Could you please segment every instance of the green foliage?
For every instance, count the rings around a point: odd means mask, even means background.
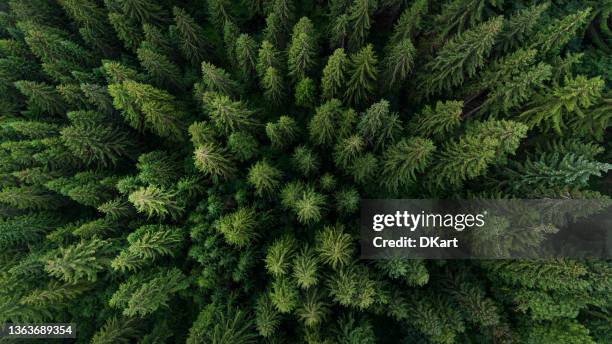
[[[235,172],[235,168],[232,162],[224,155],[226,152],[210,142],[197,147],[194,153],[194,159],[196,168],[206,175],[211,177],[215,181],[230,178]]]
[[[427,94],[434,94],[444,90],[448,90],[461,84],[468,78],[472,77],[476,74],[477,70],[483,67],[488,56],[493,48],[496,38],[502,27],[504,19],[500,16],[479,25],[454,37],[445,44],[436,55],[435,59],[427,65],[426,87],[425,89]]]
[[[248,179],[249,183],[255,187],[256,193],[260,196],[270,195],[279,187],[282,176],[282,172],[265,161],[259,161],[252,166],[249,170]]]
[[[276,343],[431,343],[610,343],[610,261],[593,259],[463,261],[403,259],[360,260],[359,211],[363,199],[548,198],[552,207],[531,234],[529,209],[515,209],[525,215],[518,224],[493,215],[478,233],[475,249],[508,253],[516,246],[528,251],[541,244],[554,225],[580,220],[566,215],[556,199],[592,199],[609,204],[611,97],[610,89],[611,1],[393,0],[243,0],[165,1],[155,0],[7,0],[0,5],[0,323],[77,323],[77,343],[202,343],[225,344]],[[574,210],[585,216],[602,209],[585,205]],[[480,243],[494,239],[497,245],[486,247]]]
[[[109,92],[113,99],[113,103],[116,109],[121,110],[126,121],[133,127],[140,130],[147,128],[162,137],[170,137],[176,140],[181,140],[183,136],[182,129],[183,125],[182,122],[183,112],[177,108],[172,95],[165,91],[149,85],[130,80],[125,80],[121,83],[113,84],[109,85]]]
[[[415,181],[416,173],[422,173],[429,164],[432,155],[435,150],[434,144],[429,140],[416,137],[417,138],[403,139],[386,150],[383,156],[382,176],[384,185],[390,190],[396,192],[402,187],[404,187]]]
[[[321,80],[321,85],[323,97],[326,99],[331,99],[337,97],[342,93],[344,84],[346,77],[346,72],[348,65],[348,59],[343,48],[338,48],[330,56],[323,70]]]
[[[315,60],[317,52],[314,28],[312,22],[306,17],[302,17],[295,25],[291,37],[291,41],[288,52],[288,66],[289,74],[299,80],[304,78],[312,69],[315,66],[316,60]]]
[[[150,184],[149,186],[140,188],[130,194],[128,199],[131,202],[138,212],[143,213],[150,217],[154,216],[162,219],[167,217],[176,218],[183,212],[183,208],[176,200],[176,193]]]
[[[98,273],[108,268],[110,261],[109,255],[113,252],[113,248],[108,241],[95,238],[88,241],[82,241],[73,245],[57,249],[47,261],[45,265],[45,269],[50,275],[69,283],[76,283],[82,281],[86,281],[93,282],[97,280]]]
[[[378,62],[377,56],[373,50],[373,46],[370,44],[361,49],[360,51],[351,56],[349,68],[348,70],[349,76],[347,83],[345,95],[353,105],[360,105],[369,100],[374,92],[375,87],[378,79],[378,70],[377,66]]]
[[[267,135],[271,142],[273,147],[282,148],[287,146],[294,142],[297,137],[299,129],[295,120],[288,116],[282,116],[275,122],[271,122],[267,124],[265,130]]]
[[[134,150],[135,146],[134,142],[129,132],[119,126],[108,123],[105,117],[91,111],[85,112],[72,112],[68,114],[72,124],[63,128],[61,132],[62,141],[71,152],[88,164],[95,163],[105,167],[111,165],[116,165],[122,157],[130,156]]]
[[[252,117],[253,112],[249,110],[243,102],[231,100],[228,96],[214,92],[205,92],[203,98],[203,106],[205,111],[209,116],[213,124],[221,133],[228,134],[229,132],[241,129],[246,129],[255,124],[255,120]]]
[[[461,101],[447,101],[445,102],[439,101],[435,104],[435,108],[427,106],[414,117],[412,124],[412,129],[415,134],[421,135],[427,137],[436,137],[447,134],[460,125],[463,106],[465,104]]]
[[[156,225],[148,225],[139,228],[128,236],[128,240],[129,246],[120,252],[111,264],[112,268],[123,272],[128,271],[134,271],[141,268],[146,264],[154,261],[164,256],[174,256],[177,250],[183,242],[184,236],[180,228],[174,228],[166,226]]]
[[[204,38],[203,30],[189,14],[183,9],[175,7],[172,10],[174,17],[174,25],[170,27],[171,32],[175,35],[178,40],[178,45],[182,55],[194,65],[200,65],[205,58],[208,45]]]
[[[256,230],[258,226],[258,219],[254,209],[250,208],[240,208],[232,213],[223,216],[216,222],[215,227],[224,237],[227,242],[238,247],[244,247],[259,236],[259,234]]]

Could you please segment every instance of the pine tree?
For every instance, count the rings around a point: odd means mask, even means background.
[[[298,82],[295,88],[295,103],[296,105],[308,108],[312,108],[316,102],[316,91],[314,82],[311,78],[307,77]]]
[[[357,0],[352,3],[349,9],[348,19],[351,23],[352,29],[349,34],[349,44],[352,50],[356,50],[364,44],[368,36],[372,21],[371,17],[376,10],[378,4],[376,0]]]
[[[303,322],[306,327],[315,327],[320,325],[327,318],[327,314],[329,311],[329,305],[324,301],[322,296],[317,289],[310,289],[305,292],[305,297],[296,309],[297,317]]]
[[[139,156],[136,166],[139,172],[138,175],[138,179],[143,182],[148,184],[164,186],[170,186],[176,182],[181,176],[181,171],[177,166],[176,158],[163,151],[153,151]]]
[[[216,67],[212,64],[207,62],[203,62],[201,67],[202,73],[202,79],[208,91],[217,92],[229,96],[235,95],[239,89],[237,84],[224,69]]]
[[[288,116],[282,116],[275,122],[271,122],[266,125],[266,133],[271,142],[273,147],[279,148],[279,149],[287,146],[294,142],[297,137],[298,133],[298,129],[296,121],[292,118]]]
[[[194,65],[200,65],[205,60],[208,48],[208,44],[204,39],[205,35],[204,35],[202,27],[198,25],[194,19],[183,9],[176,7],[173,8],[174,21],[175,25],[171,27],[178,39],[179,47],[184,57],[190,61]]]
[[[138,48],[144,38],[139,26],[138,23],[122,13],[116,12],[109,12],[108,17],[110,23],[113,27],[117,36],[123,43],[126,49],[134,51]]]
[[[163,19],[164,15],[162,7],[155,1],[131,0],[121,0],[121,7],[124,13],[132,19],[141,22],[141,23],[158,21]]]
[[[317,234],[317,251],[322,262],[330,266],[334,269],[340,268],[349,264],[352,258],[353,249],[351,236],[344,232],[344,226],[339,224],[332,226],[327,226]]]
[[[295,239],[285,236],[276,240],[272,244],[267,250],[265,261],[266,265],[266,269],[273,277],[278,278],[288,274],[295,247]]]
[[[411,6],[406,8],[398,19],[394,26],[392,35],[389,40],[391,44],[396,44],[407,39],[413,38],[420,30],[423,25],[423,18],[428,10],[428,2],[425,0],[416,0]]]
[[[109,256],[113,251],[113,247],[106,241],[99,239],[94,239],[87,241],[82,241],[73,245],[59,248],[53,254],[47,261],[45,265],[45,269],[50,275],[58,278],[66,282],[73,283],[84,281],[93,282],[97,280],[97,276],[99,272],[107,268],[110,260]]]
[[[256,327],[260,335],[264,337],[269,337],[273,335],[277,329],[279,325],[280,321],[278,312],[275,308],[267,294],[263,294],[265,295],[260,296],[257,302],[256,309],[256,315],[255,319]]]
[[[109,92],[112,97],[115,108],[121,110],[127,122],[133,127],[137,129],[147,128],[162,137],[172,138],[174,140],[182,140],[184,134],[182,130],[183,126],[182,122],[183,112],[177,108],[174,97],[165,91],[146,84],[140,83],[130,80],[125,80],[121,83],[113,84],[109,85]]]
[[[135,327],[135,321],[130,319],[119,319],[114,317],[109,319],[93,337],[91,342],[94,344],[126,343],[133,339],[138,337],[139,333]]]
[[[316,63],[317,46],[313,24],[307,17],[303,17],[294,26],[288,53],[288,68],[289,74],[298,80],[303,79],[315,67]]]
[[[55,88],[47,84],[30,81],[21,80],[14,83],[15,87],[25,96],[29,99],[27,101],[29,110],[33,116],[44,116],[46,115],[63,116],[65,112],[65,106],[63,101]]]
[[[318,284],[319,278],[318,274],[319,266],[319,260],[314,249],[307,247],[303,247],[296,255],[293,260],[293,276],[295,279],[298,286],[303,289],[307,289]]]
[[[322,218],[322,214],[325,209],[325,205],[326,199],[324,195],[317,193],[312,187],[307,187],[297,198],[293,204],[293,207],[299,222],[305,224],[313,224],[319,222]]]
[[[585,27],[585,25],[592,9],[588,8],[587,9],[568,15],[551,23],[543,30],[539,31],[537,35],[534,35],[531,44],[533,48],[537,49],[540,54],[555,54],[576,35],[577,31]]]
[[[88,164],[94,163],[104,166],[115,165],[123,157],[127,157],[131,156],[135,148],[135,143],[131,138],[129,132],[116,125],[113,125],[107,122],[105,117],[91,111],[85,111],[81,112],[69,112],[68,116],[72,124],[63,128],[61,132],[62,141],[71,152]]]
[[[254,125],[255,121],[252,117],[253,112],[249,110],[243,102],[230,100],[230,97],[214,92],[206,92],[203,97],[203,106],[205,111],[211,119],[213,124],[220,133],[226,134],[238,130],[247,129]]]
[[[264,76],[269,67],[280,69],[281,65],[280,57],[280,53],[273,44],[266,40],[261,43],[258,53],[258,58],[256,68],[258,74],[261,79]]]
[[[283,174],[280,170],[272,166],[266,161],[260,161],[256,163],[249,169],[248,178],[249,183],[254,186],[257,194],[261,196],[271,195],[279,186]]]
[[[188,287],[189,282],[185,276],[177,268],[171,268],[159,272],[153,275],[149,280],[142,284],[137,286],[133,286],[131,291],[129,289],[128,295],[124,295],[125,299],[123,303],[125,305],[122,313],[126,316],[145,316],[154,312],[158,309],[169,307],[168,302],[172,295]],[[116,293],[111,300],[111,304],[117,294]],[[122,292],[121,287],[118,292]]]
[[[348,62],[347,56],[342,48],[337,48],[329,58],[325,67],[323,70],[323,74],[321,80],[321,86],[323,97],[326,99],[331,99],[338,96],[342,93],[346,75],[346,70]]]
[[[138,212],[144,213],[149,217],[155,216],[162,219],[167,217],[176,218],[183,212],[183,208],[175,199],[176,194],[172,191],[166,190],[156,186],[149,185],[148,187],[139,189],[133,192],[129,196],[129,200],[134,206]]]
[[[320,163],[318,155],[311,149],[307,147],[303,146],[298,146],[295,150],[292,157],[292,160],[296,168],[302,175],[307,176],[316,173],[319,168]]]
[[[235,50],[236,58],[238,65],[240,69],[241,75],[244,79],[249,80],[255,72],[257,60],[257,45],[255,41],[252,37],[247,34],[240,34],[237,38],[235,44]]]
[[[116,256],[111,263],[112,268],[124,272],[128,270],[134,271],[141,268],[144,265],[165,256],[174,256],[177,250],[183,242],[183,234],[179,228],[175,228],[158,225],[148,225],[139,228],[128,236],[128,240],[129,246],[123,250]]]
[[[315,143],[321,145],[327,145],[331,144],[335,136],[336,126],[336,122],[340,119],[341,113],[341,104],[339,100],[335,99],[332,99],[318,107],[315,114],[311,120],[308,127],[311,139]]]
[[[373,46],[370,44],[361,49],[359,52],[351,56],[350,62],[349,77],[348,83],[345,94],[351,104],[361,105],[371,98],[374,91],[375,85],[378,79],[378,72],[377,65],[378,61],[376,55],[373,50]]]
[[[383,156],[382,165],[383,182],[389,190],[396,192],[402,187],[406,186],[415,181],[416,173],[422,173],[428,165],[435,148],[434,144],[429,140],[416,137],[417,138],[404,139],[395,144],[387,149]]]
[[[412,69],[414,64],[414,57],[416,53],[416,50],[410,39],[404,39],[393,46],[386,57],[384,63],[386,70],[386,74],[389,79],[389,85],[392,86],[399,84],[406,80]]]
[[[206,175],[211,177],[215,181],[219,181],[225,179],[229,179],[236,171],[233,163],[225,155],[225,151],[217,146],[213,143],[205,143],[196,148],[194,155],[195,167]]]
[[[256,239],[260,235],[256,231],[258,224],[257,216],[254,209],[250,208],[240,208],[232,213],[225,215],[218,220],[215,226],[218,231],[223,234],[224,238],[228,243],[237,247],[244,247]]]
[[[426,78],[426,90],[427,94],[432,94],[458,86],[464,82],[466,78],[471,78],[476,74],[477,70],[484,66],[485,59],[490,53],[494,45],[496,38],[502,27],[503,21],[501,16],[490,20],[462,33],[455,36],[448,41],[438,53],[434,60],[427,65],[427,68],[430,72]]]
[[[357,128],[359,132],[366,142],[377,148],[381,148],[385,146],[385,144],[394,142],[398,137],[402,124],[397,113],[391,113],[389,109],[390,103],[386,100],[382,100],[369,107],[362,116]]]
[[[173,63],[165,56],[150,49],[142,47],[137,50],[137,55],[141,65],[145,68],[155,83],[160,86],[169,86],[175,88],[180,88],[181,73],[179,67]]]
[[[492,161],[495,159],[496,149],[500,144],[495,138],[491,137],[482,138],[475,136],[465,136],[456,141],[452,141],[443,147],[436,162],[433,166],[431,176],[436,186],[443,187],[445,183],[454,186],[460,186],[463,181],[482,175]]]
[[[500,33],[499,40],[499,45],[502,50],[507,51],[518,46],[528,40],[530,34],[531,34],[538,23],[542,15],[550,6],[546,3],[540,5],[536,5],[520,10],[505,21],[504,27]]]
[[[264,95],[266,99],[275,104],[281,103],[285,95],[285,88],[284,81],[282,75],[276,68],[272,67],[268,67],[260,82],[261,88],[264,89]]]
[[[534,102],[527,105],[528,109],[520,114],[520,118],[526,122],[530,127],[538,126],[545,130],[553,130],[560,134],[563,132],[570,115],[576,115],[587,122],[589,117],[585,110],[589,109],[601,98],[604,85],[603,81],[598,77],[589,79],[584,76],[580,75],[575,78],[565,78],[563,86],[555,86],[548,92],[535,98]],[[572,125],[572,129],[582,135],[589,134],[589,128],[581,125],[582,120]]]
[[[298,290],[296,289],[288,278],[281,277],[274,280],[272,284],[272,288],[269,295],[272,302],[276,308],[280,313],[288,313],[295,309],[297,305],[299,294]]]
[[[440,33],[440,39],[442,39],[454,32],[459,33],[463,32],[466,28],[473,27],[483,19],[484,13],[488,5],[499,7],[502,4],[496,0],[454,0],[444,4],[442,11],[436,19],[441,28]]]
[[[434,137],[451,132],[454,129],[460,125],[461,121],[462,110],[464,103],[461,101],[445,101],[447,102],[438,101],[433,109],[429,106],[427,106],[419,113],[414,117],[412,124],[412,129],[415,134],[421,135],[427,137]]]

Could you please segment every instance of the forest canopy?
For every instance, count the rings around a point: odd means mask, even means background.
[[[612,1],[608,0],[192,0],[9,0],[0,2],[0,323],[76,323],[78,343],[202,343],[225,344],[272,343],[344,344],[391,343],[450,344],[454,343],[601,344],[612,342],[612,264],[602,260],[359,260],[359,203],[365,198],[535,198],[608,199],[612,193],[610,127],[612,120]],[[510,235],[507,222],[488,223],[485,230],[508,234],[507,241],[531,240]]]

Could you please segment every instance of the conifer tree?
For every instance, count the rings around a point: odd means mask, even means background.
[[[562,47],[572,39],[578,30],[583,29],[589,15],[592,9],[588,8],[571,14],[570,14],[549,24],[545,29],[540,31],[532,38],[532,47],[536,48],[540,54],[551,54],[558,53]]]
[[[82,241],[73,245],[68,246],[57,249],[45,265],[45,269],[50,275],[58,278],[66,282],[73,283],[84,281],[96,281],[98,273],[104,269],[108,268],[110,255],[113,249],[108,242],[100,239],[93,239],[89,241]]]
[[[135,144],[131,138],[129,132],[115,125],[110,125],[106,122],[104,117],[96,113],[89,111],[73,112],[67,114],[72,124],[63,128],[61,132],[62,141],[73,154],[89,164],[96,163],[102,166],[115,165],[121,157],[130,156],[135,148]]]
[[[125,47],[129,50],[135,51],[141,43],[144,38],[139,26],[138,27],[138,23],[122,13],[118,12],[109,12],[108,17],[109,22],[113,27],[117,36],[123,43]]]
[[[250,208],[240,208],[232,213],[225,215],[218,220],[215,226],[218,231],[223,234],[224,238],[228,243],[237,247],[244,247],[258,237],[260,235],[256,231],[258,224],[257,216],[254,209]]]
[[[350,62],[348,83],[345,95],[352,104],[360,105],[369,100],[374,92],[375,85],[378,79],[378,71],[377,67],[378,61],[372,45],[367,45],[358,52],[351,56]]]
[[[346,70],[348,62],[347,56],[342,48],[337,48],[329,58],[325,67],[323,70],[323,74],[321,80],[321,86],[323,97],[326,99],[331,99],[341,94],[346,75]]]
[[[255,121],[252,117],[253,112],[249,110],[243,102],[230,100],[230,97],[214,92],[206,92],[203,97],[203,105],[204,109],[211,119],[213,124],[219,132],[226,134],[239,129],[247,129],[255,124]]]
[[[589,130],[588,125],[584,125],[589,119],[589,115],[585,111],[594,105],[601,98],[604,85],[603,80],[597,77],[589,79],[584,76],[580,75],[575,78],[565,78],[563,86],[554,86],[553,89],[544,96],[537,97],[533,103],[528,104],[528,109],[519,115],[530,127],[539,126],[546,130],[554,130],[560,134],[563,130],[570,115],[578,115],[582,120],[575,121],[572,125],[572,129],[582,135],[589,135]]]
[[[169,217],[176,218],[182,213],[183,209],[175,199],[175,193],[156,186],[149,185],[148,187],[139,189],[133,192],[129,196],[129,200],[134,206],[138,212],[144,213],[149,217],[155,216],[162,219],[169,216]]]
[[[258,53],[258,58],[256,67],[259,77],[262,78],[265,74],[268,68],[272,67],[280,70],[281,65],[280,58],[280,53],[273,44],[266,40],[261,43]]]
[[[414,62],[414,56],[416,51],[412,43],[409,39],[405,39],[392,46],[384,62],[387,77],[390,78],[389,84],[392,86],[404,81],[412,70]]]
[[[282,148],[293,143],[297,137],[298,133],[298,129],[296,121],[292,118],[288,116],[282,116],[275,122],[271,122],[266,125],[266,133],[271,142],[273,147]]]
[[[360,260],[358,218],[361,199],[401,198],[546,198],[550,207],[542,214],[520,206],[507,210],[522,214],[515,220],[491,214],[471,238],[478,254],[501,255],[534,250],[551,236],[604,211],[609,201],[611,94],[609,90],[610,1],[392,0],[341,0],[319,1],[267,0],[148,1],[144,0],[9,0],[0,5],[0,322],[28,324],[63,322],[79,324],[77,343],[202,343],[225,344],[276,343],[609,343],[610,265],[605,259],[490,260],[473,261],[404,259]],[[590,205],[571,207],[577,215],[568,216],[564,200],[579,200]],[[570,256],[579,253],[565,248],[557,252]]]
[[[285,87],[282,75],[276,68],[272,67],[268,67],[265,73],[262,77],[260,84],[262,89],[264,89],[264,95],[266,99],[273,103],[277,104],[281,102],[284,97],[284,91]]]
[[[304,78],[312,70],[316,64],[316,60],[317,49],[314,28],[312,22],[306,17],[302,17],[295,25],[291,37],[291,41],[288,52],[288,70],[290,75],[299,80]]]
[[[207,43],[204,39],[203,29],[196,22],[185,10],[177,7],[173,8],[174,21],[175,25],[171,27],[178,39],[179,48],[184,56],[194,65],[199,65],[205,59],[208,47]]]
[[[314,82],[311,78],[307,77],[298,82],[295,88],[295,104],[304,107],[308,108],[312,108],[316,101],[316,91]]]
[[[490,53],[494,45],[496,38],[502,27],[503,21],[501,16],[492,19],[469,30],[457,35],[450,39],[438,53],[435,59],[429,63],[427,67],[430,73],[426,78],[426,90],[427,94],[432,94],[437,93],[443,90],[448,90],[463,83],[466,78],[470,78],[485,64],[485,59]]]
[[[390,112],[390,103],[386,100],[382,100],[370,106],[362,116],[357,128],[359,132],[366,142],[376,147],[377,148],[384,147],[385,143],[391,143],[397,139],[402,124],[397,113]]]
[[[206,175],[212,177],[213,181],[217,181],[230,178],[235,172],[234,164],[225,155],[225,151],[213,143],[205,143],[196,148],[194,155],[195,167]]]
[[[387,149],[384,154],[382,164],[383,182],[387,188],[396,192],[403,186],[407,185],[414,181],[417,173],[423,172],[428,165],[435,147],[430,140],[418,138],[404,139]]]
[[[181,140],[183,137],[182,128],[183,124],[181,122],[183,115],[182,111],[176,108],[174,97],[167,92],[149,85],[130,80],[125,80],[121,83],[113,84],[109,85],[109,92],[113,98],[113,105],[119,110],[121,110],[127,122],[133,127],[137,129],[148,128],[160,136]]]
[[[224,70],[215,66],[212,64],[207,62],[203,62],[201,67],[202,73],[202,79],[208,91],[217,92],[230,96],[237,94],[238,87],[237,83],[233,81],[229,74]]]
[[[549,6],[546,2],[540,5],[536,5],[520,10],[505,21],[503,29],[500,33],[499,39],[498,39],[500,47],[505,51],[515,47],[528,40],[529,36],[533,31],[536,25],[539,21],[543,13],[547,10]]]
[[[247,80],[251,78],[255,71],[257,60],[257,45],[255,41],[252,37],[245,33],[238,35],[235,44],[235,49],[236,59],[238,63],[242,77]]]
[[[420,30],[423,24],[423,18],[428,10],[428,2],[425,0],[416,0],[411,6],[406,8],[398,19],[394,26],[392,35],[389,40],[391,44],[396,44],[404,40],[413,38]]]
[[[412,127],[414,134],[422,135],[427,137],[441,135],[449,132],[460,125],[463,105],[464,105],[462,101],[448,101],[444,102],[438,101],[433,109],[429,106],[427,106],[413,118]]]
[[[138,58],[141,64],[147,71],[155,83],[160,86],[164,86],[164,85],[176,88],[180,87],[180,82],[181,74],[180,69],[165,56],[145,47],[141,47],[137,51]]]
[[[269,195],[277,189],[280,183],[280,179],[282,178],[282,172],[265,161],[259,161],[252,166],[249,170],[248,179],[249,183],[255,187],[256,193],[260,196]]]
[[[43,116],[47,115],[56,116],[60,116],[64,114],[64,110],[65,108],[64,103],[55,88],[44,83],[37,83],[39,82],[21,80],[14,83],[14,85],[22,94],[28,98],[27,102],[28,102],[29,109],[33,116]]]
[[[363,45],[367,38],[372,23],[372,19],[371,17],[378,5],[376,0],[357,0],[352,3],[348,11],[348,19],[351,23],[352,29],[349,34],[349,44],[352,50],[356,50]]]

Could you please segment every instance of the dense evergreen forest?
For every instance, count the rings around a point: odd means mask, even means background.
[[[79,343],[243,343],[566,344],[612,343],[612,263],[600,260],[359,260],[359,205],[362,198],[608,198],[612,193],[610,127],[612,119],[612,0],[177,0],[2,0],[0,12],[0,323],[76,322]],[[508,223],[490,223],[488,231],[505,231]]]

